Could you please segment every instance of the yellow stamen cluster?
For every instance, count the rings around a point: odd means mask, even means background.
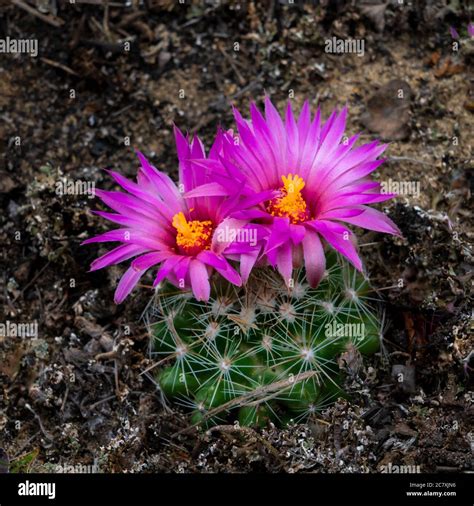
[[[196,254],[203,250],[210,249],[213,227],[211,221],[201,221],[197,220],[187,221],[182,211],[173,216],[172,225],[177,230],[176,243],[181,250],[187,254]]]
[[[272,199],[268,205],[268,210],[273,216],[288,217],[293,224],[299,223],[308,219],[309,217],[309,213],[306,202],[301,194],[305,184],[304,180],[300,176],[289,173],[288,176],[282,176],[282,180],[284,185],[280,190],[283,196]]]

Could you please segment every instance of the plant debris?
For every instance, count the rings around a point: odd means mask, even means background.
[[[458,55],[453,55],[449,25],[466,26],[468,16],[461,3],[434,2],[365,2],[361,5],[330,2],[286,5],[282,2],[236,4],[232,2],[107,2],[82,3],[41,2],[43,11],[32,2],[12,1],[0,14],[2,34],[39,40],[39,58],[23,54],[2,54],[0,69],[0,138],[4,147],[0,155],[1,322],[38,323],[37,336],[0,338],[0,470],[54,472],[59,465],[93,466],[100,472],[386,472],[393,465],[411,465],[423,472],[472,471],[473,417],[472,390],[474,341],[470,327],[472,267],[472,71],[468,44],[462,44]],[[372,283],[386,302],[382,352],[361,364],[349,349],[342,361],[351,370],[345,388],[351,394],[302,424],[246,430],[231,425],[210,431],[191,427],[187,414],[168,404],[150,373],[149,335],[141,316],[149,302],[147,290],[140,290],[119,307],[112,303],[114,287],[123,267],[88,274],[88,266],[103,247],[80,247],[82,240],[101,231],[100,221],[89,212],[96,204],[87,192],[68,194],[57,189],[79,181],[110,190],[115,187],[102,169],[113,167],[131,177],[137,170],[133,148],[139,148],[160,169],[174,176],[177,170],[170,125],[192,125],[208,146],[218,122],[226,129],[232,124],[230,102],[245,110],[252,99],[262,100],[265,91],[282,111],[289,96],[298,110],[306,96],[321,106],[324,117],[336,106],[349,104],[354,132],[366,125],[364,142],[380,135],[391,141],[378,176],[383,185],[404,184],[397,202],[384,209],[402,230],[403,238],[393,238],[370,232],[360,236],[361,250]],[[364,56],[325,53],[325,40],[333,37],[365,40]]]

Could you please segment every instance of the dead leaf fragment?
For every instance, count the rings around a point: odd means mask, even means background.
[[[19,345],[13,352],[9,353],[4,357],[0,357],[0,373],[5,375],[12,380],[15,378],[20,370],[21,365],[21,361],[25,353],[23,346]]]
[[[355,374],[361,369],[363,365],[363,361],[361,353],[357,349],[352,342],[349,342],[346,347],[345,351],[342,353],[338,359],[338,364],[340,368],[344,368],[348,370],[351,374]]]
[[[410,117],[410,103],[412,95],[412,90],[407,82],[399,79],[394,79],[383,86],[367,101],[367,111],[362,115],[361,120],[365,127],[371,131],[378,134],[383,140],[402,140],[408,137],[409,133],[408,125]]]
[[[458,74],[464,71],[464,65],[456,63],[453,63],[450,57],[447,57],[439,64],[437,68],[434,72],[435,78],[450,77],[454,75]]]
[[[431,55],[428,61],[428,65],[429,64],[432,66],[436,66],[440,60],[441,54],[440,50],[435,50]]]
[[[398,422],[394,428],[394,432],[403,436],[411,437],[415,437],[418,435],[417,431],[408,426],[406,423],[402,422]]]
[[[361,7],[361,13],[365,16],[372,21],[377,31],[382,32],[385,26],[385,12],[389,2],[380,3],[377,1],[375,2],[372,0],[370,1],[366,1]]]

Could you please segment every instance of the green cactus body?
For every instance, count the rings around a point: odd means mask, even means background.
[[[208,425],[236,419],[242,425],[263,426],[270,421],[279,424],[292,420],[298,421],[325,408],[345,394],[341,386],[343,378],[338,365],[338,357],[351,346],[364,355],[375,353],[380,347],[381,323],[378,317],[378,303],[366,278],[335,254],[329,253],[325,276],[317,288],[312,288],[306,283],[304,270],[295,271],[294,283],[288,288],[271,268],[256,269],[245,287],[239,289],[220,280],[215,283],[211,299],[206,303],[198,302],[187,293],[179,292],[169,285],[160,288],[149,321],[154,340],[153,349],[160,365],[157,380],[163,393],[191,410],[191,423]]]

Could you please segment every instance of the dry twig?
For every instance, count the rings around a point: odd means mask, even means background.
[[[21,8],[29,13],[54,27],[58,28],[64,25],[65,21],[57,16],[51,15],[47,15],[40,12],[22,0],[12,0],[12,3],[18,7]]]

